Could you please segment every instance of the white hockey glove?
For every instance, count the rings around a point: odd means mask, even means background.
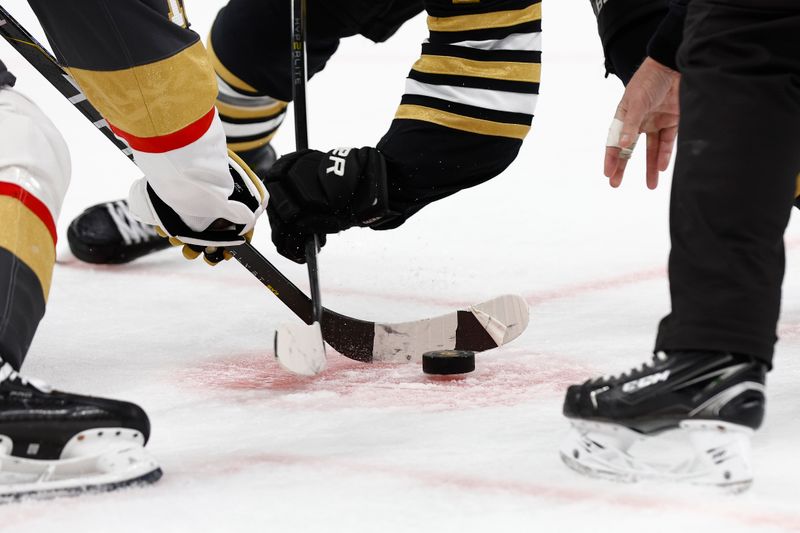
[[[137,162],[147,176],[138,180],[130,187],[129,202],[131,212],[142,222],[154,226],[161,235],[169,238],[172,245],[183,246],[183,255],[188,259],[195,259],[202,254],[206,262],[212,266],[231,257],[224,248],[237,246],[250,241],[256,221],[263,212],[267,202],[267,193],[259,179],[239,157],[229,150],[227,158],[213,150],[194,154],[188,160],[185,151],[163,154],[137,154]]]

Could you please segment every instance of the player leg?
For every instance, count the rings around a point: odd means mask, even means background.
[[[277,157],[270,143],[284,119],[292,93],[290,71],[290,2],[281,0],[231,0],[218,14],[207,40],[207,48],[216,72],[219,91],[216,106],[225,130],[228,147],[239,155],[262,178]],[[310,77],[322,70],[337,48],[341,39],[359,33],[379,43],[389,37],[406,21],[422,11],[422,0],[337,0],[325,2],[312,2],[309,7],[308,70]],[[71,223],[68,234],[71,249],[78,258],[86,262],[110,264],[128,262],[142,256],[169,247],[168,243],[155,235],[150,228],[139,223],[131,217],[125,199],[91,206]],[[175,17],[174,22],[185,23],[185,17]]]
[[[767,0],[739,0],[736,7],[697,0],[690,7],[679,61],[682,71],[680,132],[671,203],[672,250],[669,269],[673,312],[661,322],[654,361],[620,375],[600,377],[569,389],[563,409],[576,428],[562,449],[562,457],[571,467],[586,473],[626,480],[654,477],[741,488],[751,483],[750,436],[762,423],[765,404],[765,376],[772,363],[784,268],[783,234],[790,215],[800,163],[800,88],[793,81],[800,73],[800,63],[794,53],[800,43],[800,10],[779,7]],[[667,450],[655,455],[653,445],[668,439],[689,434],[693,447],[669,461]]]
[[[135,181],[129,193],[131,211],[137,220],[162,229],[174,244],[183,244],[184,256],[192,260],[202,254],[207,262],[214,264],[231,256],[224,253],[226,248],[248,242],[257,219],[263,211],[267,198],[264,188],[246,164],[226,148],[224,128],[214,105],[218,91],[213,67],[199,36],[186,28],[181,3],[174,0],[128,0],[111,3],[99,0],[85,0],[79,12],[65,3],[30,0],[31,6],[42,24],[56,53],[92,105],[102,114],[115,134],[126,141],[144,177]]]
[[[34,495],[109,489],[136,482],[155,481],[162,475],[157,465],[142,449],[149,435],[149,421],[142,409],[131,403],[76,395],[55,391],[39,382],[23,378],[18,373],[45,310],[55,259],[55,224],[69,180],[70,162],[66,146],[52,123],[31,101],[12,89],[13,79],[0,62],[0,219],[2,223],[0,234],[0,324],[0,501]]]
[[[284,118],[291,95],[290,63],[290,2],[276,0],[233,0],[219,12],[207,40],[207,49],[216,73],[218,89],[216,106],[225,131],[228,147],[239,155],[262,178],[277,157],[270,143]],[[124,263],[169,247],[169,242],[158,237],[148,226],[140,224],[131,216],[125,199],[91,206],[70,223],[68,235],[71,250],[76,257],[90,263],[111,264]],[[309,73],[319,72],[338,45],[338,37],[315,32],[309,42]],[[172,20],[183,25],[187,22],[184,16]]]
[[[292,96],[291,70],[291,3],[283,0],[231,0],[218,14],[208,38],[208,47],[218,78],[219,92],[217,104],[227,135],[228,146],[247,160],[266,160],[265,150],[284,118],[287,106]],[[329,0],[308,2],[308,21],[307,66],[310,79],[322,70],[337,49],[341,39],[361,33],[377,42],[389,37],[404,21],[422,10],[422,1],[394,0]],[[257,172],[266,168],[256,164]]]

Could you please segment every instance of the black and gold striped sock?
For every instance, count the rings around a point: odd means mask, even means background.
[[[215,54],[211,36],[207,44],[207,49],[216,72],[219,90],[216,106],[224,127],[229,148],[238,153],[251,151],[263,147],[271,141],[284,119],[288,103],[274,98],[261,92],[229,70]]]

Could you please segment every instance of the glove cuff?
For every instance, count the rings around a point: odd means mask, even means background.
[[[388,182],[387,165],[384,157],[377,149],[367,147],[359,149],[357,156],[363,158],[362,169],[362,178],[354,194],[352,205],[352,213],[357,225],[364,227],[380,222],[389,214]]]

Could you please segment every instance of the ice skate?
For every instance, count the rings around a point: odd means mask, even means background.
[[[158,465],[143,448],[149,437],[150,423],[143,410],[134,404],[115,400],[71,394],[53,390],[39,381],[22,378],[9,364],[0,362],[0,467],[0,503],[29,498],[45,498],[89,492],[103,492],[131,485],[152,483],[159,479],[162,473]]]
[[[140,223],[132,217],[125,199],[95,205],[88,208],[75,218],[69,226],[67,235],[71,251],[81,261],[99,264],[120,264],[129,262],[148,254],[171,247],[169,241],[156,233],[153,227]]]
[[[640,367],[614,376],[603,376],[569,388],[564,402],[564,415],[571,420],[572,427],[560,450],[562,459],[569,467],[585,475],[629,482],[644,480],[664,480],[722,487],[735,491],[747,490],[752,481],[750,438],[761,423],[764,415],[766,365],[750,357],[710,352],[678,352],[668,355],[661,353]]]

